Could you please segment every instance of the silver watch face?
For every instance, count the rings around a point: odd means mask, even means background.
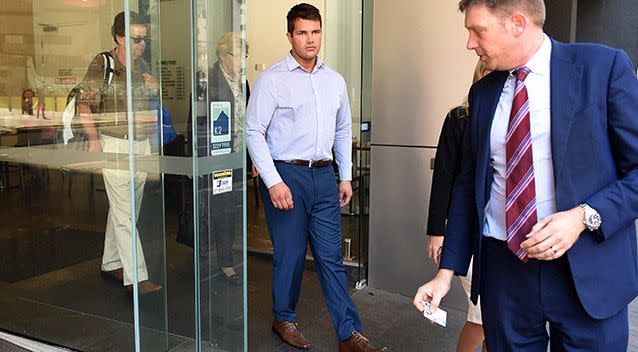
[[[598,229],[601,224],[601,220],[600,216],[597,212],[593,212],[589,214],[587,214],[585,221],[586,224],[590,230],[594,230]]]
[[[583,203],[582,207],[584,211],[584,223],[588,228],[590,231],[594,231],[598,229],[600,227],[601,223],[601,218],[598,212],[589,206]]]

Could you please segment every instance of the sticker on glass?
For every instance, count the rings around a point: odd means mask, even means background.
[[[230,102],[226,101],[217,102],[213,101],[210,108],[211,114],[211,155],[219,155],[231,153],[231,106]]]
[[[232,191],[232,184],[233,170],[228,170],[214,171],[213,174],[213,194],[215,195],[230,192]]]

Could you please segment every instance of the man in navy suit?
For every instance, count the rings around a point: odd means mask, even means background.
[[[415,306],[422,311],[427,301],[435,311],[449,290],[453,275],[465,275],[474,254],[473,301],[480,295],[488,351],[546,351],[549,342],[553,351],[626,351],[628,338],[628,305],[638,294],[635,221],[638,216],[638,84],[632,64],[624,52],[599,45],[557,43],[544,34],[545,7],[542,0],[462,0],[458,6],[465,15],[465,26],[469,32],[467,48],[475,51],[493,72],[472,87],[469,94],[470,117],[464,138],[462,168],[454,187],[439,272],[431,281],[419,288],[414,300]]]

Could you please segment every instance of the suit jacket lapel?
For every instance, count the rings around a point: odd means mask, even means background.
[[[219,62],[214,65],[211,77],[209,77],[211,84],[212,91],[211,94],[215,101],[230,101],[232,106],[234,103],[234,97],[231,89],[228,84],[220,66]]]
[[[583,67],[579,65],[574,64],[562,46],[562,44],[552,40],[552,51],[550,63],[551,96],[550,100],[551,120],[551,132],[552,154],[555,181],[560,177],[571,129],[575,115],[574,107],[581,106],[579,100],[581,85]]]
[[[508,73],[505,71],[501,72],[496,72],[489,76],[489,80],[484,88],[481,89],[481,98],[478,102],[478,111],[469,118],[476,118],[477,128],[478,132],[477,137],[478,147],[477,170],[477,182],[475,182],[477,199],[477,207],[481,217],[479,221],[482,227],[483,221],[484,208],[488,201],[493,176],[490,160],[490,148],[491,128],[494,116]]]

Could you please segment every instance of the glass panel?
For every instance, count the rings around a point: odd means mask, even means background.
[[[246,156],[243,133],[246,102],[246,81],[245,68],[246,48],[242,22],[245,3],[235,0],[220,0],[216,1],[196,1],[194,5],[195,27],[193,66],[193,76],[192,115],[197,119],[189,119],[189,151],[193,157],[193,169],[196,173],[191,180],[195,219],[193,226],[195,235],[194,248],[195,254],[195,300],[197,340],[202,350],[243,351],[245,344],[245,317],[246,309],[245,286],[245,256],[244,173]]]
[[[163,176],[160,172],[160,158],[162,147],[168,143],[171,132],[163,127],[170,113],[167,109],[162,110],[162,96],[160,88],[161,70],[160,32],[159,17],[160,13],[159,0],[132,0],[127,2],[131,9],[138,10],[129,12],[126,31],[128,40],[125,47],[128,54],[126,70],[130,101],[127,105],[128,119],[127,134],[136,138],[128,138],[130,163],[128,172],[134,176],[135,184],[131,183],[128,189],[132,196],[134,188],[136,209],[140,209],[136,219],[140,236],[146,234],[147,241],[132,245],[131,252],[133,262],[132,267],[137,267],[138,271],[132,270],[134,277],[134,298],[133,302],[136,351],[162,351],[167,350],[180,343],[183,339],[168,335],[167,297],[168,287],[166,271],[167,264],[164,218],[165,211],[164,207]],[[140,190],[138,184],[145,176],[144,189]]]
[[[2,36],[0,47],[0,111],[1,143],[0,200],[9,205],[2,213],[0,295],[0,328],[79,350],[135,350],[136,313],[132,308],[140,302],[131,296],[132,283],[149,279],[163,286],[162,261],[153,259],[153,254],[163,258],[163,217],[161,185],[157,163],[145,165],[145,160],[157,156],[158,86],[142,75],[147,71],[156,78],[159,67],[152,63],[158,52],[149,39],[158,32],[149,24],[151,4],[142,2],[77,0],[37,1],[0,1]],[[127,25],[128,8],[145,15],[134,25]],[[133,256],[134,246],[143,255]],[[149,325],[160,330],[164,327]],[[164,291],[155,294],[160,298]]]
[[[50,0],[0,0],[0,200],[6,205],[0,215],[0,328],[81,351],[158,351],[245,350],[244,220],[243,207],[244,152],[241,113],[227,111],[231,127],[230,154],[212,156],[201,138],[215,135],[209,118],[203,125],[188,121],[189,110],[206,119],[211,101],[221,101],[206,86],[217,58],[215,49],[223,32],[235,31],[239,37],[224,54],[238,57],[240,69],[245,67],[240,1],[201,1],[184,6],[183,2],[152,0]],[[222,249],[230,252],[237,279],[227,279],[220,267]],[[233,106],[243,106],[244,84],[230,90]],[[205,104],[189,104],[191,82],[203,82],[203,100],[196,89],[193,100]],[[230,181],[233,192],[215,194],[214,181]],[[190,216],[190,231],[181,236],[183,219]],[[190,213],[185,212],[186,194],[190,194]],[[228,178],[219,170],[232,170],[234,178]],[[75,93],[75,101],[66,104],[70,92]],[[191,157],[199,144],[204,152]],[[196,28],[196,38],[192,40],[189,28]],[[198,43],[193,56],[191,43]]]
[[[364,45],[364,1],[355,1],[325,0],[325,62],[332,67],[343,76],[347,84],[352,114],[352,125],[353,131],[352,152],[353,170],[352,175],[353,197],[349,205],[342,209],[343,252],[346,265],[357,268],[356,281],[364,285],[366,277],[368,225],[367,210],[369,167],[369,135],[365,126],[369,126],[370,110],[366,104],[370,99],[363,94],[370,92],[361,85],[369,82],[364,75],[363,50],[369,50]]]
[[[362,32],[364,9],[361,1],[324,0],[310,2],[321,10],[323,15],[324,27],[324,41],[320,55],[328,65],[343,75],[347,83],[352,114],[353,126],[353,198],[350,204],[342,209],[343,246],[345,261],[349,268],[353,268],[350,279],[356,282],[366,279],[368,225],[369,137],[368,132],[361,132],[362,121],[369,122],[371,114],[370,102],[371,96],[370,84],[371,70],[370,61],[363,62],[362,50],[371,54],[370,44],[362,48]],[[250,42],[255,48],[248,59],[248,79],[253,80],[268,67],[281,59],[283,53],[291,49],[288,41],[278,36],[276,28],[281,25],[281,14],[288,11],[291,4],[284,1],[263,2],[254,0],[248,2],[249,10],[248,29]],[[254,178],[248,185],[248,246],[251,251],[262,253],[272,253],[272,247],[258,190],[259,178]],[[368,30],[365,38],[371,44],[371,30]],[[366,20],[369,27],[372,20],[371,12]],[[366,6],[371,6],[372,1],[368,1]]]
[[[369,233],[370,178],[371,145],[372,109],[372,43],[373,39],[372,35],[373,21],[373,0],[362,0],[362,53],[361,62],[362,66],[361,109],[361,114],[358,145],[354,146],[358,157],[355,164],[356,172],[352,174],[358,179],[358,200],[360,216],[359,219],[360,228],[359,237],[359,273],[358,282],[363,283],[367,281]]]

